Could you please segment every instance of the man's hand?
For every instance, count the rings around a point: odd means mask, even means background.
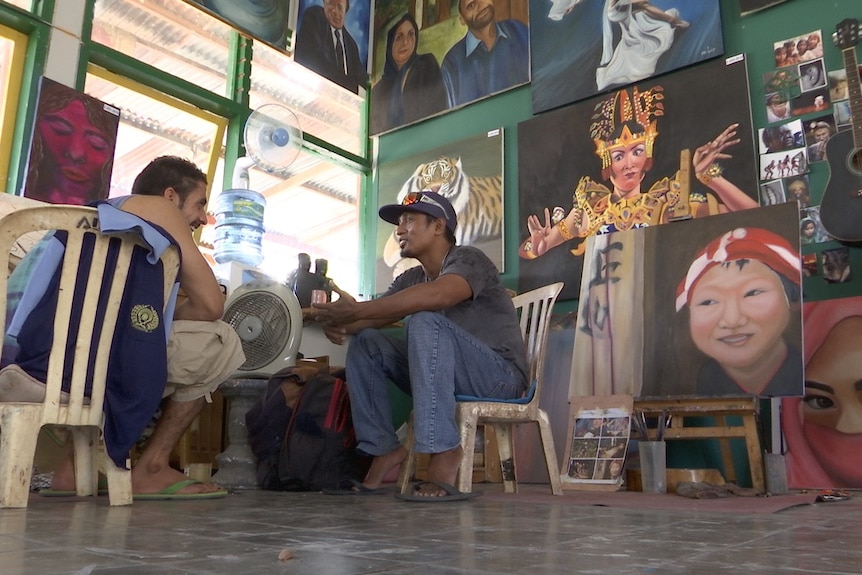
[[[332,342],[332,339],[326,331],[330,331],[337,326],[344,326],[357,320],[359,304],[354,297],[337,286],[331,282],[332,291],[339,296],[337,300],[327,303],[312,303],[312,318],[324,326],[324,331]]]

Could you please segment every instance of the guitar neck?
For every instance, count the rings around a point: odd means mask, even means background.
[[[855,52],[855,46],[843,50],[844,65],[848,83],[849,101],[851,113],[851,127],[853,135],[854,147],[858,150],[862,145],[862,86],[860,86],[860,77]]]

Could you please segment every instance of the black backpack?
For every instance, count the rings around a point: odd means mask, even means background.
[[[258,462],[257,473],[258,483],[262,489],[300,491],[311,491],[336,488],[341,481],[347,479],[363,480],[370,464],[370,458],[361,456],[355,449],[356,444],[343,368],[329,369],[325,366],[309,370],[307,366],[285,368],[271,377],[260,402],[247,413],[246,422],[250,447]]]

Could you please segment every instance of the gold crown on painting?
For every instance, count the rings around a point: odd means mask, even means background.
[[[590,128],[590,134],[596,146],[596,153],[602,160],[602,169],[608,168],[611,163],[611,151],[638,143],[644,143],[647,158],[651,158],[653,154],[653,146],[658,133],[655,118],[663,114],[661,85],[642,92],[636,87],[632,88],[631,97],[626,89],[619,91],[611,97],[596,105],[596,112],[593,116],[594,121]],[[633,122],[643,129],[637,133],[633,133],[627,122]],[[613,135],[619,125],[624,125],[615,139]]]

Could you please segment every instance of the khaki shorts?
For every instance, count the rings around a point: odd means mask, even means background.
[[[246,361],[239,338],[232,327],[220,320],[214,322],[186,320],[174,320],[167,348],[168,379],[163,396],[181,402],[191,401],[206,396],[214,391]]]

